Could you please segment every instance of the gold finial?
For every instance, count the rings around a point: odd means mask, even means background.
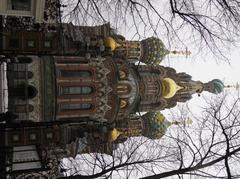
[[[179,55],[185,55],[187,57],[191,55],[191,51],[189,50],[188,49],[187,47],[185,51],[183,50],[174,50],[170,51],[170,54]]]
[[[193,121],[192,120],[192,119],[188,117],[188,118],[182,121],[172,121],[171,124],[178,125],[183,125],[183,126],[187,125],[191,125]]]

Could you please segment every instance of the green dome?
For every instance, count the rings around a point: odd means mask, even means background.
[[[166,48],[163,42],[159,39],[154,37],[151,37],[141,41],[142,49],[142,55],[140,60],[145,63],[148,64],[159,64],[169,52]]]
[[[218,94],[222,92],[224,88],[224,84],[221,80],[217,79],[215,79],[211,81],[212,85],[213,85],[213,89],[212,90],[214,91],[211,91],[215,94]]]
[[[151,139],[158,139],[160,138],[166,133],[167,129],[171,124],[170,122],[166,120],[164,116],[159,112],[149,112],[144,115],[143,116],[143,120],[145,128],[143,135]]]

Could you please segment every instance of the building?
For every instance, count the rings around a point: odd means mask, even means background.
[[[1,0],[0,3],[0,15],[4,16],[15,17],[21,17],[27,19],[32,19],[36,23],[41,23],[45,22],[52,23],[56,23],[56,13],[58,13],[57,7],[61,4],[56,0]]]
[[[0,53],[6,56],[11,61],[7,65],[8,99],[8,114],[2,114],[2,119],[7,121],[1,127],[0,133],[3,141],[2,145],[9,151],[14,151],[14,147],[34,146],[36,161],[40,162],[38,169],[42,171],[51,171],[46,160],[72,156],[83,153],[98,152],[111,154],[118,143],[124,142],[128,137],[137,136],[145,136],[152,139],[160,139],[171,124],[178,124],[178,122],[168,122],[159,111],[176,106],[177,102],[185,102],[191,99],[192,94],[206,91],[216,94],[223,91],[224,85],[220,80],[216,79],[206,83],[192,80],[190,74],[176,72],[174,69],[160,65],[161,60],[170,53],[179,53],[168,51],[160,39],[153,37],[138,41],[127,41],[123,36],[116,34],[109,24],[92,27],[80,27],[69,24],[55,24],[54,28],[40,30],[23,30],[13,33],[6,30],[6,35],[1,40],[1,46]],[[10,171],[14,173],[13,166],[16,162],[10,157],[4,159],[12,163]],[[139,112],[147,112],[141,117],[135,114]],[[20,172],[29,173],[28,167]],[[136,60],[145,64],[135,65]]]

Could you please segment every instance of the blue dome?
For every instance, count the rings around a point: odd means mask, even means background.
[[[166,120],[164,116],[159,112],[147,112],[143,117],[143,118],[145,125],[146,130],[145,131],[143,135],[151,139],[158,139],[160,138],[166,133],[167,129],[171,124],[170,122]]]
[[[217,94],[222,92],[224,88],[225,87],[223,82],[222,81],[218,79],[215,79],[210,82],[213,84],[213,89],[214,87],[213,92],[213,93]]]

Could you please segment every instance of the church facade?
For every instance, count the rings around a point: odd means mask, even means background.
[[[170,125],[177,122],[169,122],[159,111],[176,106],[177,102],[185,102],[191,99],[192,95],[204,91],[216,94],[223,91],[224,85],[220,80],[215,79],[206,83],[192,80],[191,76],[183,72],[179,73],[173,68],[163,66],[159,63],[170,53],[178,53],[167,50],[163,43],[160,39],[153,37],[138,41],[127,41],[123,36],[116,34],[109,24],[92,27],[81,27],[70,24],[62,24],[50,29],[41,30],[20,31],[13,34],[9,32],[2,40],[1,53],[12,60],[7,65],[8,95],[8,111],[17,116],[15,119],[5,124],[5,129],[0,132],[5,136],[4,145],[10,147],[28,145],[38,145],[40,150],[47,149],[49,157],[56,152],[60,157],[70,156],[75,157],[78,153],[101,152],[111,154],[117,144],[125,141],[128,137],[137,136],[143,136],[153,139],[158,139],[162,137]],[[147,112],[142,117],[136,114],[140,112]]]

